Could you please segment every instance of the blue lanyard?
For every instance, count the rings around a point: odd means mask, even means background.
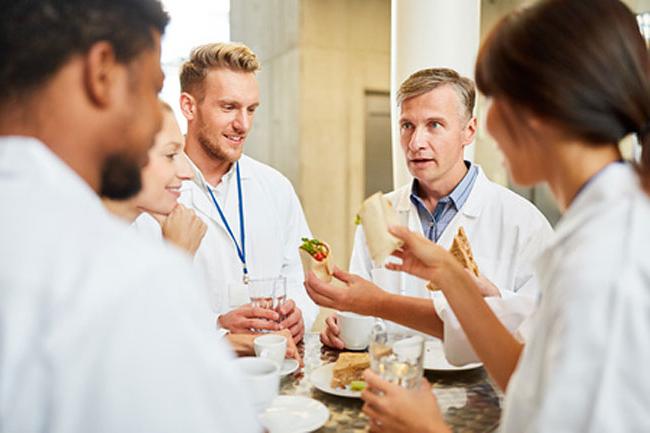
[[[240,240],[241,246],[237,241],[228,222],[211,189],[209,185],[206,182],[206,187],[218,212],[221,219],[227,231],[234,243],[237,250],[237,253],[243,268],[243,283],[247,284],[249,280],[248,271],[246,262],[245,239],[245,229],[243,209],[243,205],[240,170],[238,161],[236,164],[236,174],[238,194],[238,199],[240,230]]]

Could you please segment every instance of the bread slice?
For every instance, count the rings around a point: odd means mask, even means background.
[[[363,371],[370,367],[370,358],[368,353],[362,353],[342,352],[339,356],[334,366],[332,375],[331,386],[333,388],[344,388],[353,381],[358,380],[363,380],[362,375]]]
[[[450,250],[450,252],[457,260],[464,267],[468,269],[477,277],[479,276],[479,272],[478,267],[474,259],[469,241],[462,226],[461,226],[453,240]]]
[[[474,259],[469,241],[462,226],[461,226],[453,240],[449,251],[462,266],[468,269],[477,277],[479,276],[479,269]],[[436,288],[429,282],[427,285],[427,289],[434,291],[440,290]]]

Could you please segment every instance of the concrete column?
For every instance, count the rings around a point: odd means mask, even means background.
[[[399,111],[395,102],[395,96],[401,82],[414,72],[420,69],[432,67],[447,67],[457,70],[460,74],[472,78],[475,61],[479,45],[480,29],[480,0],[392,0],[391,27],[391,75],[393,179],[396,188],[408,182],[410,178],[400,145],[398,122]],[[474,149],[472,144],[466,149],[466,158],[473,161]]]

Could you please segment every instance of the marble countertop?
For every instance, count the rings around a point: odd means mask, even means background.
[[[501,409],[502,395],[490,379],[482,367],[465,371],[425,371],[425,376],[432,385],[445,420],[455,432],[491,432],[497,430]],[[303,349],[304,368],[282,380],[280,394],[285,395],[300,395],[315,399],[326,405],[330,412],[330,420],[316,432],[323,433],[346,432],[366,432],[368,420],[361,410],[363,403],[360,399],[339,397],[324,393],[313,387],[309,380],[309,376],[312,371],[324,364],[335,361],[340,351],[323,347],[320,342],[318,334],[312,333],[305,336]]]

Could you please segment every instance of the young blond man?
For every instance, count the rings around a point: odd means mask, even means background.
[[[243,154],[243,148],[260,102],[256,75],[260,65],[254,53],[243,44],[227,43],[214,43],[195,48],[181,70],[181,109],[187,121],[186,151],[195,172],[194,180],[184,183],[180,201],[197,212],[209,227],[195,257],[195,263],[203,270],[210,289],[211,304],[218,315],[218,324],[221,329],[233,333],[248,332],[251,328],[271,330],[288,329],[297,343],[315,320],[318,309],[302,288],[303,272],[298,253],[301,238],[311,236],[300,202],[289,180],[276,170]],[[287,299],[279,313],[254,307],[248,303],[247,280],[285,276],[287,283]]]

